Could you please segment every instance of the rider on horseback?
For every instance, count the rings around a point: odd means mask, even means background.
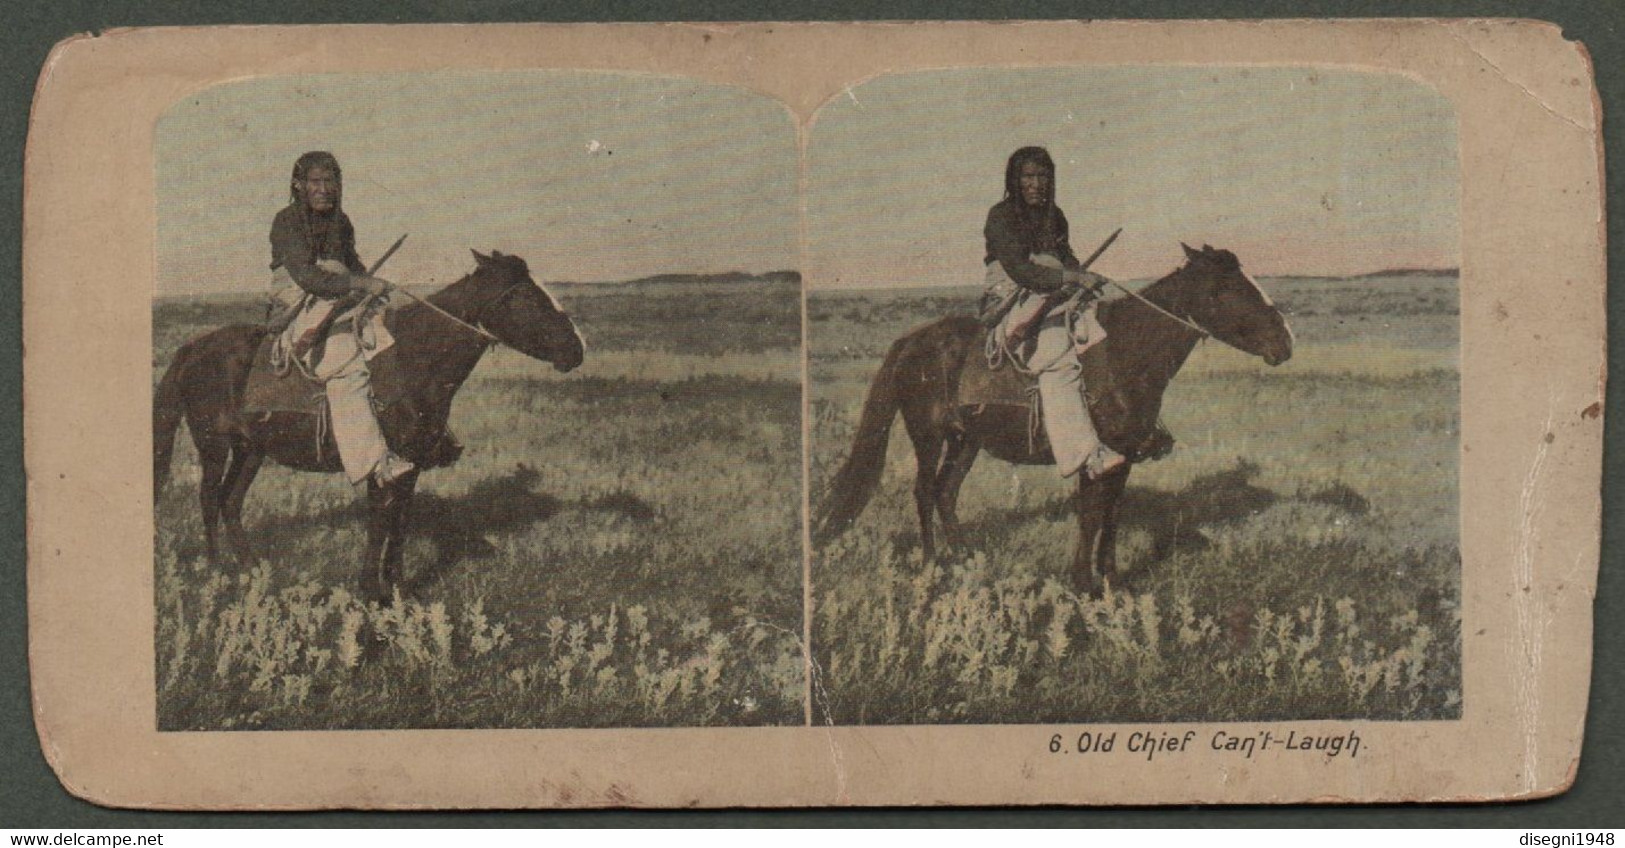
[[[1082,268],[1069,243],[1069,224],[1054,200],[1055,165],[1047,151],[1040,147],[1023,147],[1012,154],[1007,163],[1004,199],[990,209],[985,227],[987,295],[984,304],[1008,304],[994,331],[999,346],[1008,346],[1022,368],[1036,373],[1046,431],[1060,472],[1066,478],[1083,469],[1091,477],[1098,477],[1125,462],[1124,456],[1101,442],[1085,402],[1078,353],[1105,337],[1090,303],[1107,280]]]
[[[338,453],[351,484],[361,484],[370,477],[382,486],[412,470],[412,463],[390,451],[373,410],[367,360],[391,344],[379,311],[380,301],[392,287],[387,281],[369,275],[356,253],[354,228],[341,207],[342,173],[334,155],[317,150],[300,156],[293,168],[289,204],[276,215],[270,232],[273,309],[282,313],[271,317],[272,328],[280,332],[279,353],[324,385]]]

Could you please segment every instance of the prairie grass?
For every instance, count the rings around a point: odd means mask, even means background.
[[[983,456],[963,487],[959,510],[972,544],[940,564],[920,562],[911,487],[914,461],[907,439],[895,431],[880,491],[852,531],[813,555],[813,653],[828,696],[816,702],[824,720],[847,723],[1245,720],[1332,718],[1419,719],[1456,717],[1461,709],[1457,460],[1459,433],[1455,278],[1434,278],[1262,281],[1291,320],[1298,343],[1293,360],[1276,370],[1211,342],[1200,347],[1168,391],[1162,414],[1179,443],[1171,457],[1135,469],[1121,514],[1118,584],[1100,600],[1075,595],[1068,573],[1076,534],[1068,487],[1048,468],[1017,468]],[[969,309],[976,293],[969,290],[811,294],[808,304],[812,499],[817,504],[850,445],[857,414],[881,355],[898,334],[941,315]]]
[[[173,479],[157,505],[158,721],[162,729],[649,726],[799,724],[804,694],[800,530],[801,476],[798,286],[770,280],[595,293],[589,286],[557,288],[590,342],[585,366],[566,376],[505,349],[488,354],[457,398],[451,425],[467,449],[458,465],[424,474],[413,509],[402,596],[390,607],[366,604],[355,596],[366,519],[360,504],[341,478],[265,468],[250,495],[244,521],[265,565],[250,572],[206,561],[196,500],[197,459],[185,434],[177,442]],[[180,343],[217,325],[256,317],[251,298],[157,303],[154,380]],[[684,323],[705,318],[703,333]]]

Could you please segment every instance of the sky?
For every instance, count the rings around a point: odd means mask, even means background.
[[[1160,276],[1182,262],[1181,241],[1231,249],[1253,275],[1348,275],[1398,267],[1454,268],[1459,262],[1459,168],[1454,110],[1440,94],[1404,76],[1308,68],[1139,66],[1060,69],[958,69],[885,76],[852,88],[821,107],[808,136],[806,216],[807,249],[802,268],[810,287],[874,287],[980,283],[984,253],[982,230],[988,208],[1002,198],[1005,160],[1019,146],[1044,145],[1057,162],[1057,202],[1069,217],[1074,248],[1082,258],[1119,226],[1125,231],[1094,269],[1121,280]]]
[[[413,285],[446,284],[473,269],[470,248],[521,255],[539,280],[616,281],[660,273],[761,272],[797,268],[797,130],[790,112],[770,98],[732,87],[640,74],[561,71],[506,71],[284,76],[237,81],[209,88],[170,107],[157,127],[158,274],[156,295],[263,290],[269,278],[269,228],[275,213],[287,203],[292,164],[307,149],[334,152],[344,171],[344,208],[355,224],[361,260],[369,265],[404,232],[411,236],[379,276]]]
[[[1069,216],[1076,251],[1083,256],[1118,226],[1125,232],[1095,269],[1122,280],[1158,276],[1179,264],[1181,241],[1230,248],[1254,275],[1346,275],[1397,267],[1455,267],[1459,260],[1459,175],[1455,114],[1443,96],[1403,76],[1321,68],[1111,66],[1056,69],[953,69],[884,76],[853,87],[825,104],[813,118],[799,163],[795,120],[778,101],[743,89],[653,75],[575,71],[449,72],[266,77],[217,85],[173,105],[157,126],[158,295],[262,290],[268,276],[270,220],[285,203],[292,162],[307,149],[329,149],[344,166],[345,209],[356,225],[361,259],[370,264],[403,232],[411,237],[380,275],[408,285],[445,284],[472,269],[469,248],[521,254],[541,281],[616,281],[662,273],[802,270],[810,288],[954,285],[981,281],[985,211],[1001,198],[1004,161],[1017,146],[1045,145],[1057,161],[1057,201]],[[797,198],[799,167],[805,167],[805,196]]]

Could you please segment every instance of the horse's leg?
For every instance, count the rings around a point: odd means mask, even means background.
[[[232,451],[231,464],[226,473],[222,509],[225,531],[241,567],[250,568],[259,563],[240,520],[247,493],[262,465],[265,456],[240,442]]]
[[[1102,524],[1095,556],[1098,573],[1104,583],[1110,585],[1115,583],[1116,573],[1115,548],[1120,504],[1132,466],[1126,462],[1095,482],[1101,493]]]
[[[917,473],[914,490],[918,519],[920,523],[922,554],[924,561],[930,562],[936,555],[933,533],[933,518],[936,507],[937,481],[944,441],[943,435],[939,428],[932,427],[927,415],[917,412],[912,416],[910,407],[904,407],[904,421],[915,450],[917,463]]]
[[[965,432],[959,432],[950,436],[937,487],[936,502],[938,512],[942,520],[945,540],[950,549],[963,549],[964,542],[957,516],[957,501],[961,487],[979,454],[981,448],[978,439]]]
[[[1096,580],[1100,577],[1108,576],[1115,571],[1115,511],[1128,477],[1129,466],[1124,464],[1098,479],[1090,479],[1085,471],[1080,470],[1077,476],[1076,506],[1079,534],[1073,565],[1073,580],[1078,591],[1098,596],[1103,588]]]
[[[229,441],[211,434],[205,434],[193,440],[198,452],[201,469],[199,496],[206,547],[207,557],[212,564],[219,561],[216,528],[219,522],[225,478],[231,451]]]
[[[390,527],[389,503],[390,487],[381,485],[370,476],[366,480],[368,512],[368,538],[362,562],[360,585],[361,594],[386,606],[392,602],[392,591],[386,584],[383,554]]]
[[[419,473],[418,469],[413,469],[394,481],[386,487],[391,492],[386,508],[388,528],[381,555],[383,591],[392,597],[395,587],[401,583],[402,562],[406,539],[406,522]]]

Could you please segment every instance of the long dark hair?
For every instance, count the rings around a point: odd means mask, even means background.
[[[300,184],[304,180],[310,169],[318,167],[324,167],[331,171],[338,186],[335,198],[335,210],[342,207],[342,171],[335,156],[327,151],[309,151],[300,156],[294,165],[290,185],[290,202],[304,206],[304,200]]]
[[[1035,252],[1051,251],[1057,247],[1059,240],[1056,223],[1055,190],[1055,163],[1045,148],[1037,146],[1026,146],[1015,151],[1008,159],[1005,175],[1005,200],[1014,202],[1027,246]],[[1020,181],[1022,167],[1029,163],[1039,164],[1050,175],[1043,204],[1037,209],[1030,208],[1023,200]]]
[[[342,172],[337,160],[331,153],[324,151],[310,151],[300,156],[294,166],[290,183],[290,202],[295,207],[309,249],[317,256],[329,256],[343,249],[341,229],[337,224],[342,218]],[[302,184],[310,169],[324,167],[331,171],[337,186],[332,213],[322,215],[314,215],[303,195]]]
[[[1043,167],[1050,176],[1044,207],[1053,206],[1055,193],[1055,166],[1052,158],[1045,148],[1037,146],[1027,146],[1017,150],[1008,158],[1005,176],[1005,185],[1004,198],[1020,200],[1021,196],[1020,178],[1022,167],[1029,163],[1035,163]]]

